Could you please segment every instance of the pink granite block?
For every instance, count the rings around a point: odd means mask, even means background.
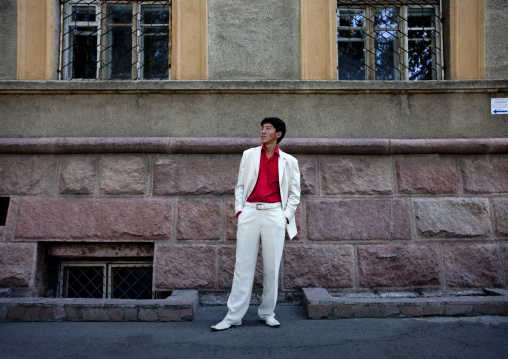
[[[463,316],[472,315],[473,313],[473,305],[467,304],[446,303],[448,304],[445,304],[445,312],[446,316]]]
[[[236,246],[223,246],[218,249],[218,284],[219,288],[226,289],[231,289],[233,278],[235,266],[236,252]],[[262,289],[263,273],[263,262],[260,249],[258,254],[255,274],[253,288],[257,290]]]
[[[112,321],[120,321],[123,319],[124,313],[124,309],[122,308],[108,308],[107,311],[107,313],[109,317]]]
[[[90,308],[88,309],[84,309],[82,313],[82,317],[84,321],[93,321],[104,322],[109,321],[109,318],[107,314],[107,309],[105,308]]]
[[[331,200],[313,199],[306,200],[306,218],[307,238],[312,241],[331,240],[372,240],[370,239],[389,240],[391,237],[391,209],[392,203],[390,199],[353,199],[349,200],[335,199]]]
[[[442,246],[442,252],[446,285],[449,287],[463,288],[468,287],[498,287],[502,285],[502,264],[500,256],[499,246],[495,244],[473,244],[469,245],[459,244],[450,244]]]
[[[41,306],[27,306],[25,311],[21,317],[20,316],[19,321],[28,322],[35,322],[40,321]]]
[[[61,199],[27,198],[21,201],[15,234],[15,239],[53,239],[67,241],[85,239],[102,239],[110,241],[129,240],[152,240],[167,239],[171,238],[172,216],[172,202],[168,200],[150,199]]]
[[[11,322],[14,321],[23,321],[23,318],[27,310],[27,308],[23,306],[14,306],[9,308],[7,316],[7,321]]]
[[[143,244],[137,243],[88,243],[84,244],[80,243],[56,243],[47,245],[48,254],[54,257],[69,258],[124,258],[128,257],[135,258],[148,258],[153,257],[154,249],[152,243]]]
[[[412,317],[420,317],[422,314],[422,309],[420,305],[402,305],[401,308],[401,314],[405,316]]]
[[[300,177],[301,195],[312,195],[316,194],[317,180],[317,164],[316,157],[312,156],[306,156],[298,155],[296,157],[298,161],[300,173]]]
[[[0,287],[29,287],[35,285],[36,277],[37,243],[0,243]]]
[[[82,311],[84,310],[80,307],[66,306],[64,308],[66,316],[65,316],[67,321],[73,321],[82,320],[83,318]]]
[[[226,226],[226,240],[236,240],[237,228],[237,222],[238,222],[235,211],[235,202],[234,198],[227,198],[225,201],[225,206],[226,210],[225,214]]]
[[[58,306],[53,308],[53,319],[56,320],[66,320],[66,315],[67,315],[65,310],[64,307]]]
[[[508,237],[508,198],[494,198],[493,201],[494,214],[495,222],[495,232],[497,236]]]
[[[368,318],[370,315],[369,306],[366,304],[354,304],[356,305],[352,305],[353,313],[353,318]]]
[[[428,303],[426,304],[421,306],[421,315],[424,316],[443,316],[445,313],[445,308],[444,304],[438,303]]]
[[[344,156],[338,157],[320,156],[321,192],[326,195],[351,194],[391,194],[393,191],[392,159],[387,156]]]
[[[144,194],[148,191],[149,175],[149,163],[147,157],[127,156],[108,156],[101,159],[100,168],[101,175],[100,180],[100,193],[104,195],[123,195],[127,194],[136,195]]]
[[[98,159],[94,157],[64,157],[60,165],[59,186],[59,191],[61,194],[76,195],[91,195],[95,193],[95,190],[97,181]]]
[[[195,289],[215,289],[216,285],[216,261],[217,255],[215,246],[168,245],[156,245],[154,261],[154,288],[159,291],[161,290],[184,289],[190,288]]]
[[[471,156],[462,158],[460,162],[460,166],[463,180],[463,184],[465,192],[470,193],[508,193],[508,154],[501,154],[499,155],[477,156]]]
[[[354,314],[353,308],[352,305],[348,304],[338,304],[332,309],[332,313],[333,317],[338,318],[352,318]]]
[[[331,314],[333,310],[333,306],[329,304],[316,304],[314,305],[309,305],[307,309],[307,316],[312,319],[319,319],[326,318]]]
[[[410,240],[412,235],[411,226],[412,228],[411,215],[411,202],[410,198],[397,198],[392,200],[392,210],[393,214],[392,233],[391,240]]]
[[[124,311],[124,318],[122,318],[126,321],[137,321],[138,319],[138,310],[135,308],[126,308]]]
[[[159,308],[157,312],[158,317],[160,321],[164,322],[173,321],[180,321],[184,318],[181,318],[186,314],[184,310],[180,309]]]
[[[428,286],[439,285],[439,256],[437,246],[419,245],[366,245],[357,247],[359,285],[364,288],[389,287]]]
[[[138,319],[141,321],[158,321],[159,318],[158,317],[157,311],[152,309],[139,309]]]
[[[236,185],[240,161],[241,157],[237,155],[182,155],[160,158],[155,162],[153,172],[153,191],[154,195],[164,196],[173,195],[198,195],[211,194],[216,195],[233,194]]]
[[[53,195],[56,190],[56,182],[57,162],[54,156],[41,156],[19,155],[14,156],[2,155],[0,158],[0,195]]]
[[[455,158],[436,155],[427,155],[423,156],[402,156],[396,158],[397,182],[399,193],[418,194],[454,194],[458,193],[458,178],[456,162]]]
[[[42,309],[41,307],[40,320],[43,322],[47,322],[52,320],[53,318],[53,309],[49,307],[43,307]],[[2,319],[0,316],[0,320]]]
[[[283,259],[283,285],[285,289],[293,289],[305,287],[346,288],[354,287],[354,251],[352,246],[324,245],[287,245],[284,250]]]
[[[413,200],[415,213],[416,227],[420,236],[425,237],[448,238],[457,238],[455,237],[469,238],[490,236],[492,227],[489,210],[489,204],[487,199],[477,198],[419,198]]]
[[[398,316],[401,314],[401,310],[399,305],[385,305],[385,309],[384,307],[385,312],[385,316],[388,317]]]
[[[192,200],[181,199],[178,201],[177,230],[177,238],[180,240],[219,240],[222,236],[223,221],[222,217],[223,209],[223,204],[221,200],[214,199]]]

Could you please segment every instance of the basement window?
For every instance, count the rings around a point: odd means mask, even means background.
[[[0,197],[0,226],[5,226],[7,217],[8,210],[10,199],[9,197]]]
[[[60,262],[58,285],[58,297],[63,298],[105,298],[128,299],[154,299],[154,293],[152,289],[153,267],[152,263],[144,262]]]

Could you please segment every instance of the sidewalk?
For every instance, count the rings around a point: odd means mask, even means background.
[[[258,320],[255,306],[250,307],[242,325],[222,332],[212,332],[209,327],[221,320],[227,312],[225,306],[199,307],[193,322],[20,322],[0,323],[0,351],[3,359],[20,358],[120,358],[124,359],[157,358],[334,358],[487,358],[492,359],[505,358],[508,351],[508,317],[492,316],[464,317],[394,318],[373,318],[326,320],[314,320],[306,318],[303,306],[279,305],[277,309],[277,317],[281,322],[281,328],[269,328]]]

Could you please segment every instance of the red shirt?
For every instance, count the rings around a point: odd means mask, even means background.
[[[246,201],[253,203],[272,203],[281,202],[278,171],[278,160],[280,156],[278,147],[275,148],[274,155],[267,159],[265,145],[262,146],[259,172],[257,182],[252,192]]]

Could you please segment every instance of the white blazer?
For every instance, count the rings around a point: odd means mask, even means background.
[[[279,149],[278,171],[280,192],[283,210],[285,215],[289,222],[286,226],[288,234],[291,239],[297,234],[295,219],[296,208],[300,201],[300,174],[297,160],[292,156],[284,152]],[[244,151],[240,165],[237,184],[235,188],[235,214],[243,210],[247,199],[253,190],[257,182],[259,172],[261,153],[261,146]]]

